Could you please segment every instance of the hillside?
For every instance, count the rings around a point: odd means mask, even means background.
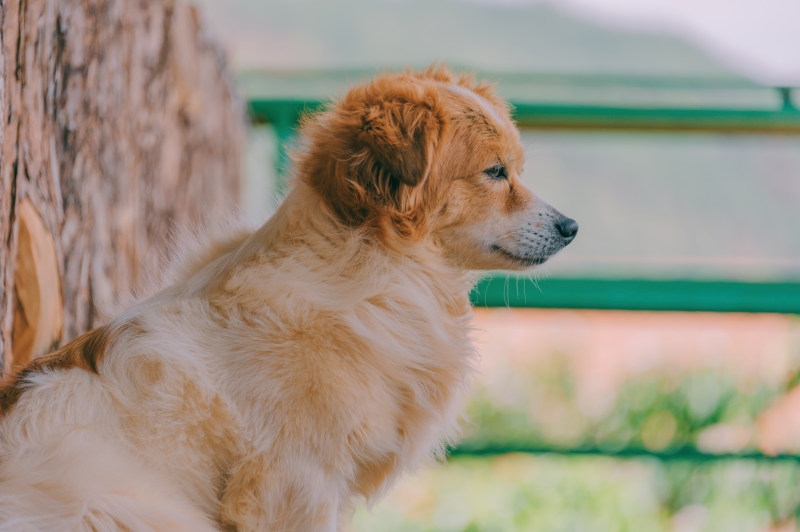
[[[194,0],[203,8],[208,24],[228,47],[237,68],[298,69],[325,69],[421,66],[436,60],[445,60],[453,64],[484,71],[503,71],[594,74],[643,74],[722,77],[730,75],[725,69],[696,49],[675,38],[605,29],[557,11],[547,5],[490,6],[454,0],[346,0],[335,2],[316,0],[277,1],[249,0]]]

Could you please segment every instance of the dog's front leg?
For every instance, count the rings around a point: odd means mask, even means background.
[[[325,472],[323,467],[298,459],[289,459],[261,455],[248,458],[240,462],[230,475],[222,498],[220,512],[223,523],[240,532],[337,532],[337,518],[339,514],[340,486]]]

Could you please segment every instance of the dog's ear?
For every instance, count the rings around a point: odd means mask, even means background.
[[[415,102],[396,100],[390,100],[371,105],[366,110],[359,139],[369,150],[376,160],[391,177],[409,186],[415,186],[426,181],[431,173],[435,154],[443,126],[443,121],[430,106]]]
[[[387,235],[392,233],[415,238],[425,233],[433,202],[431,198],[439,188],[431,177],[447,131],[447,113],[435,87],[425,86],[409,75],[382,77],[369,84],[352,89],[345,98],[322,113],[306,118],[302,125],[303,142],[296,158],[299,176],[322,196],[341,220],[350,225],[376,228]]]

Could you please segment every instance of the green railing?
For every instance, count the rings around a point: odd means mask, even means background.
[[[800,462],[800,454],[786,454],[766,455],[758,452],[718,453],[713,453],[702,451],[692,446],[682,446],[670,451],[659,451],[635,447],[625,447],[618,449],[612,449],[601,447],[575,447],[535,446],[522,444],[485,445],[475,446],[467,444],[459,446],[450,450],[449,454],[453,456],[498,456],[511,453],[518,453],[542,455],[553,454],[568,456],[599,456],[626,459],[647,458],[656,459],[663,462],[684,461],[708,462],[738,460],[751,460],[763,462]]]
[[[602,309],[611,310],[636,310],[777,313],[800,314],[800,282],[763,282],[623,279],[569,279],[557,278],[538,281],[501,275],[492,275],[480,281],[471,296],[473,304],[481,307]]]

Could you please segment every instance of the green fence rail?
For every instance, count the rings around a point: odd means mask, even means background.
[[[800,134],[800,110],[788,105],[776,110],[753,109],[678,108],[670,107],[629,107],[586,105],[569,105],[542,103],[511,102],[515,119],[520,127],[538,129],[621,130],[698,132],[721,132],[735,134]],[[269,122],[289,134],[302,113],[318,109],[322,104],[321,100],[266,99],[254,98],[249,101],[251,116],[258,121]]]
[[[480,307],[600,309],[613,310],[689,311],[716,312],[780,313],[800,314],[800,282],[749,282],[681,280],[607,279],[569,279],[557,278],[538,281],[505,275],[493,275],[479,281],[470,297],[474,305]]]
[[[692,446],[684,446],[671,450],[656,451],[635,447],[610,448],[604,447],[572,447],[534,446],[523,444],[476,445],[462,445],[450,449],[448,455],[453,456],[497,456],[514,453],[543,455],[552,454],[568,456],[599,456],[626,459],[634,459],[649,458],[664,462],[679,461],[702,462],[740,460],[749,460],[763,462],[800,462],[800,454],[781,454],[769,455],[757,452],[717,453],[712,453],[700,450]]]

